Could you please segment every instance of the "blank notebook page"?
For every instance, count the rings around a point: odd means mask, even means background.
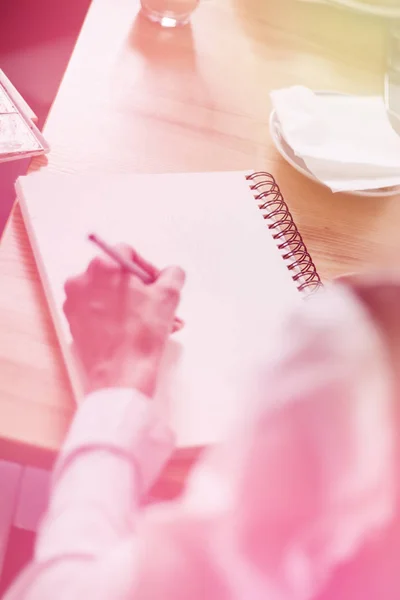
[[[243,173],[143,175],[55,175],[39,173],[20,178],[17,188],[25,220],[66,363],[78,401],[84,391],[84,378],[72,348],[70,331],[62,310],[65,279],[85,270],[89,261],[100,251],[86,239],[89,232],[95,232],[111,243],[127,242],[159,268],[177,263],[185,269],[187,277],[178,314],[187,323],[183,330],[172,336],[167,349],[155,401],[176,432],[179,446],[201,445],[220,440],[250,402],[256,375],[273,351],[273,331],[289,306],[299,301],[300,295],[267,227]]]

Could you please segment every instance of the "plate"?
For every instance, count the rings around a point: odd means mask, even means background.
[[[284,138],[279,120],[275,110],[273,110],[270,115],[269,126],[272,140],[276,148],[285,161],[289,163],[294,169],[311,180],[329,189],[328,187],[314,176],[308,168],[303,160],[295,154],[293,150]],[[400,194],[400,186],[393,186],[391,187],[381,188],[372,190],[358,191],[334,192],[337,193],[344,193],[355,196],[370,197],[385,197],[394,196]],[[345,95],[338,92],[315,92],[320,95]]]

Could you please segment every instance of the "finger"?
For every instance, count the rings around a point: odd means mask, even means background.
[[[170,267],[165,269],[161,272],[154,285],[154,289],[156,290],[158,300],[166,309],[174,311],[178,304],[181,291],[185,281],[185,273],[180,267]]]
[[[155,283],[155,287],[159,289],[169,289],[175,290],[180,293],[182,289],[185,282],[186,275],[182,268],[175,266],[165,268],[161,271]]]
[[[136,250],[133,250],[133,259],[135,263],[151,276],[152,279],[155,280],[157,279],[160,273],[160,270],[153,265],[142,257]]]
[[[148,274],[154,280],[156,280],[161,271],[148,261],[140,254],[133,248],[129,245],[125,244],[119,244],[114,248],[126,259],[133,262]]]
[[[101,276],[102,277],[106,274],[110,275],[118,271],[119,266],[114,259],[105,254],[94,257],[89,264],[87,271],[89,277],[95,279]]]
[[[134,291],[136,295],[146,287],[142,280],[129,272],[118,264],[114,258],[107,256],[98,256],[90,264],[87,273],[88,280],[87,291],[87,301],[93,308],[93,302],[100,299],[104,302],[117,301],[121,312],[125,310],[129,299],[129,290]],[[125,245],[113,246],[113,248],[126,259],[131,255],[131,249]]]
[[[172,329],[172,333],[175,333],[180,331],[185,327],[185,323],[181,318],[177,317],[174,318]]]
[[[85,288],[88,282],[87,272],[85,272],[77,276],[73,277],[67,279],[64,285],[64,289],[66,297],[72,297],[78,293],[82,292]]]

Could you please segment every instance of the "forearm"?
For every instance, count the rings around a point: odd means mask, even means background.
[[[37,560],[49,559],[64,553],[92,556],[97,555],[131,531],[141,499],[160,472],[173,447],[173,438],[167,427],[160,423],[154,415],[149,400],[138,392],[127,389],[110,389],[97,392],[89,396],[78,410],[55,471],[53,488],[49,509],[38,539]]]

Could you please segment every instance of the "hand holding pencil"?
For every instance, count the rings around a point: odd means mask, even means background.
[[[160,274],[160,271],[140,256],[135,250],[131,249],[131,258],[127,259],[124,255],[96,234],[92,233],[88,237],[89,240],[96,245],[108,256],[116,262],[125,271],[139,278],[146,285],[154,283]],[[176,316],[174,320],[173,332],[181,330],[184,326],[183,320]]]
[[[185,278],[184,272],[179,267],[171,267],[160,271],[146,261],[129,246],[111,246],[93,234],[89,239],[104,251],[93,259],[84,273],[67,281],[65,285],[66,300],[64,306],[64,311],[68,321],[75,346],[87,374],[88,386],[85,393],[109,387],[134,388],[150,397],[154,392],[159,368],[166,344],[171,332],[179,329],[184,325],[175,316]]]

